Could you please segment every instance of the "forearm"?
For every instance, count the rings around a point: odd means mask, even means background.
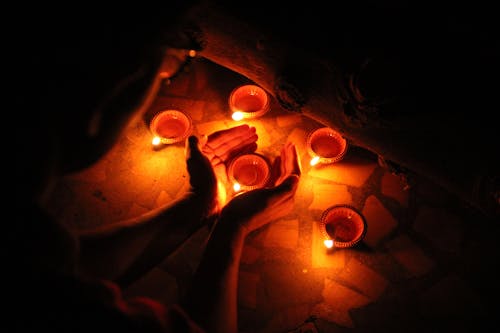
[[[198,197],[190,194],[166,207],[148,213],[134,219],[127,220],[85,233],[80,235],[81,253],[81,268],[85,272],[105,278],[115,279],[120,275],[124,283],[128,284],[160,262],[180,245],[184,241],[203,225],[204,219],[208,213],[207,205]]]
[[[244,245],[245,233],[240,229],[234,228],[236,221],[224,221],[220,220],[214,229],[192,282],[191,288],[183,304],[185,309],[196,322],[208,332],[227,333],[237,333],[237,300],[238,276],[241,254]]]

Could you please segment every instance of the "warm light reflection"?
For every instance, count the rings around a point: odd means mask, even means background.
[[[161,142],[161,138],[157,136],[156,136],[152,139],[152,143],[154,146],[158,146]]]
[[[310,162],[310,165],[313,166],[319,163],[320,157],[318,156],[316,156],[312,158]]]
[[[243,119],[244,117],[243,113],[238,111],[237,111],[232,114],[232,119],[236,121],[239,121]]]
[[[325,241],[324,239],[324,243],[325,247],[329,249],[333,247],[334,243],[334,241],[330,239],[326,239]]]
[[[196,55],[196,51],[194,50],[189,50],[188,56],[189,55],[191,57],[195,57]]]
[[[218,198],[219,204],[224,205],[225,205],[227,201],[227,197],[226,188],[224,184],[220,181],[217,182],[218,190]]]
[[[237,192],[241,190],[241,185],[238,183],[234,183],[233,188],[234,191]]]

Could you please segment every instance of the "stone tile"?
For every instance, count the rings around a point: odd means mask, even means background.
[[[324,239],[320,229],[319,222],[313,222],[311,253],[312,255],[312,268],[323,268],[340,269],[344,267],[346,262],[345,255],[345,251],[340,250],[336,249],[327,249],[323,243]]]
[[[142,145],[147,146],[151,142],[147,139],[152,138],[152,135],[149,129],[149,124],[146,124],[142,119],[133,123],[129,126],[125,132],[125,137],[129,142],[129,144]]]
[[[260,286],[258,292],[258,305],[257,310],[260,315],[266,316],[276,311],[281,311],[286,308],[304,304],[313,304],[321,301],[321,292],[323,288],[324,276],[324,272],[318,271],[312,271],[306,274],[302,272],[303,266],[297,265],[292,261],[286,263],[274,260],[263,265],[260,270],[261,274]]]
[[[276,121],[278,126],[281,127],[287,127],[300,124],[302,121],[302,116],[300,115],[282,115],[284,116],[280,116],[276,117]]]
[[[240,270],[238,278],[238,305],[248,308],[255,309],[257,305],[257,287],[260,280],[260,276],[258,274],[241,271]]]
[[[188,109],[188,113],[194,122],[195,121],[200,121],[203,119],[206,102],[204,101],[193,101],[193,105]]]
[[[237,125],[232,119],[229,119],[225,121],[212,121],[200,123],[195,124],[195,126],[196,130],[199,135],[208,135],[214,132],[221,130],[227,129],[233,127]]]
[[[461,279],[454,275],[449,275],[444,278],[426,292],[421,295],[419,300],[421,312],[426,316],[434,318],[448,318],[458,316],[466,316],[470,318],[477,316],[486,316],[486,310],[477,294]]]
[[[289,332],[300,325],[304,329],[303,323],[309,316],[309,310],[310,306],[307,304],[289,307],[281,311],[274,313],[272,317],[267,324],[265,328],[259,331],[261,333]],[[313,333],[308,331],[299,331],[304,332]]]
[[[280,220],[270,224],[266,231],[266,235],[264,241],[264,246],[269,247],[279,247],[291,249],[295,249],[297,246],[299,233],[298,230],[298,220]]]
[[[385,172],[383,176],[381,182],[381,193],[387,196],[396,200],[404,207],[408,207],[408,203],[409,193],[407,189],[405,189],[406,184],[400,177],[389,172]]]
[[[295,143],[297,150],[300,156],[306,152],[306,148],[307,132],[303,129],[296,127],[298,128],[294,128],[288,136],[287,141]],[[305,166],[304,163],[303,166]]]
[[[167,93],[169,95],[174,95],[183,96],[188,94],[190,89],[192,79],[188,76],[182,75],[177,75],[173,80],[169,81],[164,81],[163,87],[159,88],[162,90],[158,94],[163,94]]]
[[[418,181],[416,188],[417,196],[419,199],[436,206],[444,206],[449,201],[451,197],[450,193],[440,186],[429,180],[425,178],[421,177]]]
[[[363,242],[373,248],[378,246],[380,242],[392,232],[397,227],[397,222],[391,214],[375,196],[371,195],[366,199],[364,207],[362,211],[367,223],[367,232],[364,238]]]
[[[167,191],[162,190],[158,196],[155,203],[156,203],[156,207],[161,207],[170,203],[175,199],[166,192]]]
[[[324,300],[313,308],[312,313],[323,319],[333,322],[343,327],[354,328],[354,324],[349,314],[349,309],[358,308],[370,303],[370,299],[367,297],[330,279],[326,278],[325,281],[325,286],[322,295]]]
[[[71,175],[71,179],[78,180],[89,182],[98,183],[106,181],[107,177],[106,176],[106,164],[101,161],[95,164],[94,165],[79,172]]]
[[[380,296],[385,290],[389,282],[381,275],[354,258],[352,258],[347,264],[346,266],[339,275],[339,278],[345,281],[347,285],[359,291],[370,298],[373,302],[380,297]]]
[[[414,229],[419,233],[423,235],[433,243],[438,248],[442,250],[454,253],[458,252],[459,248],[464,236],[464,231],[461,219],[457,216],[448,212],[443,209],[426,206],[422,206],[418,212],[414,222]]]
[[[199,121],[203,119],[204,110],[206,109],[207,102],[200,100],[189,98],[177,96],[171,96],[167,97],[159,97],[152,108],[158,112],[162,110],[172,109],[177,110],[184,112],[190,116],[193,121]]]
[[[259,258],[261,254],[260,250],[253,246],[246,244],[245,244],[242,252],[241,259],[241,263],[246,264],[252,264],[256,262]]]
[[[138,217],[146,213],[151,210],[144,207],[137,204],[138,203],[133,203],[129,210],[128,211],[127,216],[132,217]]]
[[[406,235],[402,235],[390,241],[386,245],[390,253],[411,275],[416,277],[421,276],[429,272],[434,267],[435,263],[433,260],[426,256],[424,252]]]
[[[356,187],[362,186],[378,165],[376,163],[359,160],[353,158],[348,161],[343,160],[329,165],[320,166],[320,165],[311,168],[308,175],[319,178],[330,180],[338,183]]]
[[[205,246],[209,236],[209,227],[202,227],[189,238],[173,253],[162,262],[159,266],[162,269],[176,276],[180,276],[193,275],[197,268],[205,249]]]
[[[173,304],[179,301],[178,296],[179,298],[176,279],[175,277],[158,268],[154,268],[140,279],[124,290],[124,296],[129,297],[149,297],[165,304]]]
[[[313,184],[313,201],[309,207],[309,209],[315,209],[324,210],[333,205],[340,204],[352,204],[352,196],[348,190],[347,186],[343,185],[325,184]]]

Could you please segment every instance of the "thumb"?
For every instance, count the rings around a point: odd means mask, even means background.
[[[193,135],[191,135],[186,142],[186,158],[188,159],[201,154],[201,152],[198,143],[199,141],[197,137]]]
[[[276,189],[280,192],[286,192],[295,190],[298,184],[299,180],[299,176],[295,174],[291,174],[279,185],[278,185]]]

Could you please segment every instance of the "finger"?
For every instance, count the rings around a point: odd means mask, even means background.
[[[258,138],[257,134],[252,134],[252,135],[244,137],[237,137],[222,143],[217,147],[212,147],[215,155],[218,155],[221,159],[226,160],[233,150],[238,149],[238,147],[244,147],[256,142]]]
[[[295,195],[296,190],[298,186],[299,177],[296,175],[290,175],[279,185],[275,187],[270,189],[270,195],[276,200],[274,204],[278,204],[291,198]]]
[[[216,143],[220,138],[222,136],[241,131],[245,131],[249,129],[251,127],[247,124],[243,124],[227,129],[219,130],[212,133],[207,137],[208,141]]]
[[[286,145],[285,150],[286,159],[284,165],[286,171],[284,172],[287,174],[295,174],[300,176],[301,174],[301,169],[300,162],[295,144],[291,143],[290,143]]]
[[[231,140],[238,137],[244,137],[255,133],[255,127],[251,127],[247,124],[243,124],[238,126],[223,130],[218,131],[213,133],[209,135],[207,139],[207,143],[210,147],[215,148],[219,146],[228,140]]]
[[[192,135],[191,135],[186,142],[186,158],[189,159],[196,155],[201,154],[198,144],[198,139],[196,136]]]
[[[251,143],[236,147],[235,148],[228,151],[219,156],[221,160],[225,163],[233,158],[233,157],[238,155],[252,153],[256,151],[258,146],[256,142],[251,142]]]
[[[300,160],[297,149],[295,144],[292,144],[291,148],[289,148],[293,151],[291,153],[293,169],[292,173],[296,174],[296,175],[300,176],[302,172],[302,168],[301,165]]]
[[[281,170],[280,172],[281,164],[281,156],[276,156],[272,164],[271,169],[270,183],[273,184],[279,185],[281,182],[279,182],[279,181],[281,177]]]

